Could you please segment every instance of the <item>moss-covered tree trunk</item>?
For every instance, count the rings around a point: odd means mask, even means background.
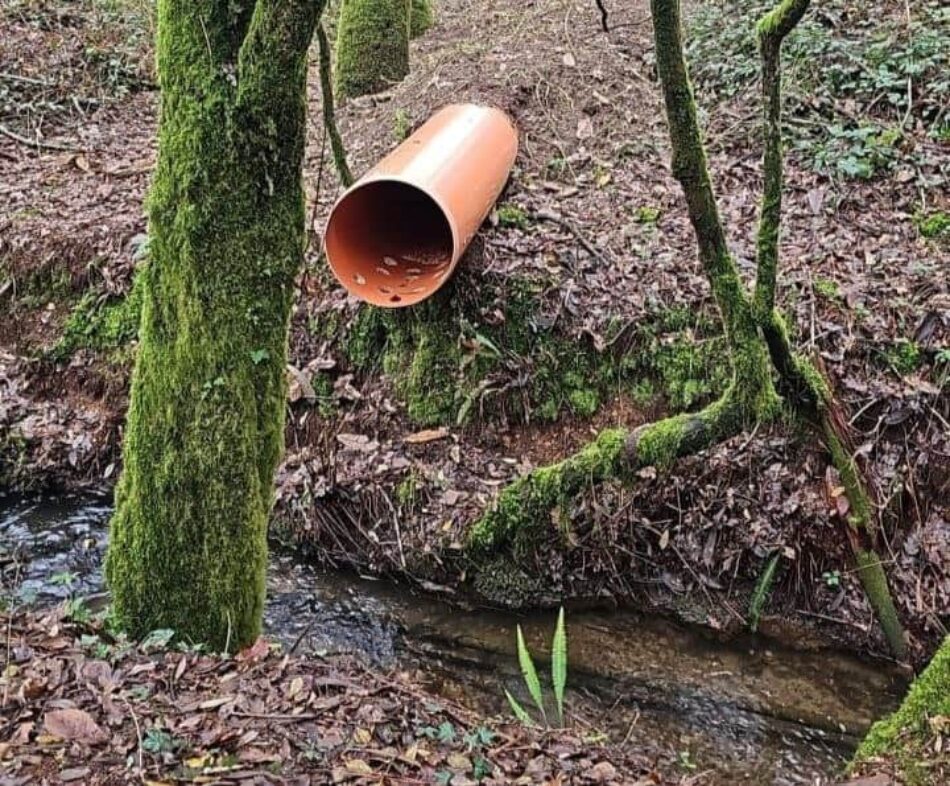
[[[411,4],[410,11],[410,37],[414,38],[426,32],[434,24],[434,14],[432,0],[410,0]]]
[[[303,259],[305,218],[301,171],[305,139],[305,96],[308,46],[324,2],[317,0],[260,0],[240,10],[230,1],[159,0],[157,53],[161,98],[158,164],[149,199],[150,260],[145,272],[142,320],[124,443],[124,470],[117,489],[106,567],[117,622],[135,636],[157,628],[173,628],[180,637],[234,650],[253,641],[259,632],[264,599],[267,518],[272,503],[273,474],[282,450],[287,333],[294,279]]]
[[[384,91],[402,80],[409,73],[409,48],[410,0],[342,0],[336,44],[335,88],[338,96],[353,97]]]
[[[950,760],[945,747],[939,744],[945,737],[945,723],[950,714],[950,636],[944,641],[928,666],[914,681],[899,709],[889,716],[875,723],[857,750],[852,767],[873,770],[879,767],[901,777],[901,782],[917,784],[946,783],[950,768]]]

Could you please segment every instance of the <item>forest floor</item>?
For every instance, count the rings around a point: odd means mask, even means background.
[[[462,552],[467,529],[504,485],[528,469],[570,454],[606,425],[632,426],[666,412],[696,408],[717,395],[727,378],[715,315],[677,185],[670,175],[665,123],[655,75],[647,3],[633,3],[611,14],[606,34],[590,1],[545,0],[514,6],[501,0],[443,0],[435,27],[413,43],[411,76],[388,93],[343,104],[338,115],[355,172],[363,171],[445,102],[487,102],[509,111],[520,130],[521,153],[501,203],[437,304],[437,339],[410,314],[382,323],[333,282],[320,255],[319,229],[340,189],[322,138],[316,74],[311,91],[311,131],[305,171],[313,234],[292,323],[288,453],[279,474],[276,521],[282,534],[313,547],[314,557],[372,572],[399,575],[451,596],[471,578]],[[888,576],[918,661],[933,651],[950,618],[950,324],[946,50],[950,16],[936,3],[885,3],[866,10],[832,1],[810,15],[787,48],[791,136],[780,298],[802,349],[821,359],[853,417],[860,451],[881,491]],[[136,327],[132,273],[147,257],[143,201],[154,159],[157,95],[151,68],[149,3],[13,0],[0,10],[0,388],[0,480],[19,487],[102,488],[114,483]],[[687,459],[661,475],[647,470],[628,488],[606,483],[573,502],[569,538],[552,526],[533,553],[491,585],[474,580],[482,599],[515,604],[555,603],[562,599],[630,604],[667,611],[724,631],[743,629],[750,592],[770,555],[781,554],[779,576],[761,625],[763,631],[880,653],[884,645],[849,562],[838,483],[822,451],[793,425],[773,424]],[[760,176],[755,48],[746,3],[689,4],[690,50],[721,209],[741,271],[751,274]],[[409,336],[401,345],[386,338],[393,325]]]
[[[3,691],[0,736],[0,781],[7,786],[55,783],[96,784],[141,783],[290,784],[503,784],[703,784],[703,774],[682,775],[668,756],[626,752],[575,732],[532,729],[497,718],[481,718],[470,710],[427,691],[416,674],[372,670],[353,658],[292,655],[262,640],[232,658],[172,647],[158,635],[137,645],[112,637],[98,624],[73,622],[60,610],[43,615],[0,615],[0,626],[5,632],[7,663],[0,681]]]

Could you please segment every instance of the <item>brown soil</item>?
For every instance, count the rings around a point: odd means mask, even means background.
[[[486,225],[478,252],[467,255],[456,277],[459,291],[499,286],[514,276],[543,283],[540,305],[560,333],[592,347],[602,346],[609,322],[636,326],[664,307],[708,315],[712,309],[678,188],[670,176],[664,117],[653,69],[645,2],[610,15],[614,31],[604,35],[591,2],[548,0],[519,6],[487,0],[477,6],[444,0],[436,27],[413,44],[412,75],[387,95],[350,102],[338,112],[354,170],[362,171],[393,145],[397,113],[417,125],[443,103],[467,100],[494,104],[513,114],[521,134],[521,153],[505,199],[532,213],[551,212],[568,220],[597,252],[594,256],[565,225],[541,220],[523,229]],[[21,136],[70,150],[39,149],[1,134],[0,251],[6,283],[0,284],[0,430],[1,460],[18,463],[1,471],[23,485],[108,486],[114,479],[128,365],[107,354],[81,350],[65,365],[39,357],[55,342],[78,291],[121,292],[129,287],[135,238],[145,231],[142,205],[153,155],[156,98],[144,60],[134,59],[132,86],[78,111],[67,98],[92,89],[85,72],[56,69],[62,57],[72,62],[102,22],[77,12],[64,18],[53,1],[5,8],[0,72],[62,76],[51,108],[4,115],[0,123]],[[861,448],[886,500],[887,567],[899,608],[919,656],[933,647],[950,618],[950,400],[936,352],[950,343],[950,297],[945,276],[950,257],[944,247],[920,237],[912,220],[919,192],[899,174],[867,182],[829,180],[792,155],[789,164],[780,295],[804,350],[820,356],[854,418]],[[825,639],[879,652],[884,648],[856,579],[852,578],[827,459],[807,436],[777,424],[718,446],[658,477],[648,470],[632,488],[598,488],[577,503],[570,549],[555,540],[522,567],[543,577],[544,599],[587,598],[673,610],[725,630],[742,626],[749,591],[770,552],[786,555],[767,616],[815,625]],[[317,251],[319,228],[338,190],[328,153],[321,146],[319,91],[314,73],[306,172],[315,232],[293,324],[292,363],[301,370],[329,369],[334,378],[334,415],[323,418],[305,399],[292,403],[287,456],[278,478],[278,516],[321,559],[455,586],[466,574],[458,558],[467,528],[504,484],[528,469],[568,453],[605,425],[635,425],[649,417],[621,398],[593,417],[540,426],[487,419],[424,442],[385,375],[353,373],[341,348],[308,330],[333,314],[348,326],[359,308],[327,275]],[[710,110],[709,145],[721,207],[742,272],[751,274],[760,170],[755,114],[737,98]],[[904,339],[921,348],[920,367],[902,374],[883,358]],[[938,143],[912,128],[907,133],[924,156],[939,157]],[[411,476],[416,489],[410,502],[400,501],[397,490]],[[27,86],[17,106],[52,88]],[[657,224],[640,220],[641,207],[660,210]],[[836,282],[840,296],[822,295],[824,281]]]

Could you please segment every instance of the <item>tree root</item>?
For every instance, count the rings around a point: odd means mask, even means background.
[[[495,550],[526,532],[536,531],[551,520],[551,514],[592,485],[613,478],[627,479],[638,469],[649,466],[667,467],[678,457],[690,455],[740,432],[749,421],[743,408],[731,387],[720,399],[698,412],[676,415],[629,431],[625,429],[607,429],[580,451],[556,464],[539,468],[513,482],[499,494],[493,507],[484,513],[470,531],[468,546],[473,553],[480,554]]]

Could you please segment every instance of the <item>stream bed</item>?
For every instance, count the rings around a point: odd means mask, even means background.
[[[751,635],[727,642],[718,641],[706,631],[626,610],[570,612],[567,617],[569,645],[568,716],[590,734],[607,734],[614,742],[677,757],[686,773],[708,773],[706,782],[726,784],[825,784],[833,781],[871,721],[897,707],[907,682],[894,667],[834,651],[797,651]],[[405,586],[314,568],[288,549],[272,547],[264,633],[301,653],[353,652],[376,666],[419,672],[429,688],[487,714],[509,713],[502,692],[507,688],[528,706],[515,654],[514,630],[519,623],[537,660],[546,651],[554,625],[555,612],[521,614],[483,609],[466,610]],[[106,603],[101,572],[110,506],[104,499],[0,497],[0,556],[5,590],[13,603],[46,607],[78,595],[94,607]]]

